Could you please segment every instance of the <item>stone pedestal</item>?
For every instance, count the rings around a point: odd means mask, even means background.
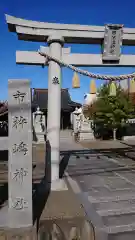
[[[88,141],[96,139],[94,137],[93,131],[91,127],[91,121],[84,119],[86,120],[82,120],[80,125],[79,136],[80,141]]]
[[[91,121],[86,119],[83,114],[82,111],[82,109],[76,109],[72,114],[72,119],[73,125],[74,137],[77,133],[77,139],[78,139],[77,141],[93,140],[95,139],[94,136],[93,131],[91,127]]]
[[[133,136],[124,136],[123,139],[124,141],[135,140],[135,135]]]
[[[63,191],[68,190],[67,185],[63,179],[57,179],[59,180],[52,181],[51,186],[51,190],[53,191],[57,191],[55,190],[59,191]]]
[[[22,240],[20,239],[27,240],[37,240],[38,238],[37,239],[38,235],[36,229],[36,227],[34,226],[26,228],[17,228],[19,229],[13,228],[15,229],[6,228],[2,229],[1,227],[0,232],[0,240]]]
[[[79,141],[88,141],[95,140],[93,133],[89,131],[80,131],[79,134]]]

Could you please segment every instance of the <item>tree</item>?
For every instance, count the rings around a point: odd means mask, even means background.
[[[98,98],[96,102],[91,106],[89,106],[89,107],[86,114],[86,112],[83,113],[90,117],[89,118],[93,120],[94,124],[95,125],[99,124],[103,126],[103,127],[110,128],[113,130],[113,139],[116,140],[116,133],[117,129],[125,125],[128,118],[133,118],[134,114],[134,106],[127,93],[125,93],[118,85],[116,88],[116,96],[109,96],[109,94],[110,88],[108,84],[104,84],[100,89],[98,93]]]

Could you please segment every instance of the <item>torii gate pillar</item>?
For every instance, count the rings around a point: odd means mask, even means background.
[[[49,157],[50,155],[51,165],[51,178],[52,188],[54,183],[58,180],[59,180],[59,171],[60,151],[60,124],[61,104],[61,68],[59,64],[55,62],[50,60],[49,62],[48,75],[48,109],[47,130],[47,143],[48,149],[50,152]],[[57,58],[57,59],[61,59],[62,55],[62,46],[64,42],[64,38],[60,36],[54,35],[53,35],[48,38],[49,50],[49,54]]]

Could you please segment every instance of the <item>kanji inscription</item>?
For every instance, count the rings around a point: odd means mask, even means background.
[[[58,77],[54,77],[52,81],[53,84],[59,84],[59,80]]]
[[[13,201],[12,199],[12,207],[17,210],[22,210],[26,208],[28,208],[28,203],[24,198],[20,197],[16,197]]]
[[[9,162],[8,160],[9,168],[8,166],[9,175],[8,173],[9,179],[8,183],[9,195],[9,224],[11,228],[20,228],[26,226],[32,226],[33,222],[32,215],[32,208],[33,210],[32,203],[32,132],[31,95],[30,81],[26,80],[9,80],[9,88],[8,93],[9,91],[8,111],[9,137]]]
[[[22,116],[18,116],[20,117],[16,116],[14,117],[13,118],[13,128],[19,129],[17,128],[19,127],[23,128],[26,123],[27,125],[27,119]]]
[[[24,176],[25,178],[28,174],[28,170],[24,168],[19,168],[21,169],[17,169],[13,172],[12,176],[13,175],[12,179],[15,180],[15,181],[20,183],[21,184],[22,184],[24,180]]]
[[[26,97],[26,93],[24,92],[20,92],[18,89],[17,91],[14,95],[13,93],[14,100],[15,98],[19,104],[23,102],[24,100],[25,95]]]
[[[18,152],[22,152],[25,156],[27,154],[28,150],[27,146],[23,141],[21,142],[19,143],[21,144],[14,144],[13,147],[13,152],[14,154]]]

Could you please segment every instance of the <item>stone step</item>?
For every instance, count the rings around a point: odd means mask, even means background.
[[[135,193],[132,193],[131,191],[131,193],[119,195],[113,196],[114,195],[110,196],[88,196],[89,201],[93,204],[108,204],[110,201],[110,205],[112,202],[123,201],[129,201],[129,203],[130,205],[130,202],[134,202],[135,200]],[[95,206],[96,208],[96,205]]]
[[[135,238],[135,223],[131,224],[118,226],[110,226],[105,228],[105,232],[109,235],[108,236],[107,240],[134,240]]]
[[[75,171],[79,172],[78,171],[96,169],[104,169],[108,168],[108,170],[112,168],[110,167],[115,168],[117,167],[119,169],[118,165],[114,163],[103,163],[105,162],[101,163],[103,162],[98,163],[101,165],[98,165],[98,164],[95,160],[95,164],[94,161],[92,164],[91,161],[88,165],[87,163],[85,167],[84,165],[82,170],[82,164],[81,162],[79,167],[79,164],[73,166],[69,165],[68,168],[71,174],[72,170],[73,172]]]
[[[119,211],[114,211],[110,212],[108,211],[104,212],[98,211],[98,213],[102,218],[102,220],[105,226],[117,226],[115,227],[119,226],[126,225],[130,224],[135,223],[135,208],[134,210],[130,209],[125,210],[125,214],[122,208],[121,212]]]
[[[113,191],[110,191],[108,188],[108,194],[104,195],[104,189],[107,189],[103,187],[102,188],[98,190],[100,191],[93,191],[95,190],[88,191],[89,196],[88,197],[89,201],[93,203],[95,200],[99,199],[99,202],[102,200],[100,199],[108,201],[112,201],[113,198],[113,201],[118,200],[124,200],[124,198],[130,199],[128,200],[134,199],[135,195],[135,187],[122,190],[121,188],[121,190],[117,190],[117,189]]]
[[[82,141],[84,141],[95,140],[93,133],[89,132],[91,133],[87,132],[80,132],[79,136],[79,140]]]
[[[135,206],[130,207],[129,204],[127,208],[123,208],[125,207],[123,206],[118,209],[101,210],[98,210],[97,213],[102,217],[113,217],[122,215],[135,214]]]
[[[37,143],[45,143],[45,139],[44,135],[37,135]]]
[[[114,166],[110,167],[106,168],[106,167],[101,168],[97,166],[97,169],[96,167],[84,169],[85,168],[79,169],[77,170],[76,168],[72,169],[72,167],[68,172],[69,176],[75,177],[73,176],[77,176],[81,175],[80,176],[84,175],[95,174],[105,173],[108,172],[116,171],[131,170],[129,169],[133,170],[134,169],[135,171],[135,165],[133,168],[132,166],[130,167],[127,166],[123,167],[112,167]]]
[[[133,208],[135,208],[135,198],[133,199],[129,199],[129,196],[127,200],[108,201],[107,203],[107,201],[103,202],[93,203],[93,206],[100,215],[100,211],[102,215],[103,211],[116,210],[120,210],[121,208],[124,209],[128,209],[130,205],[131,210]]]

